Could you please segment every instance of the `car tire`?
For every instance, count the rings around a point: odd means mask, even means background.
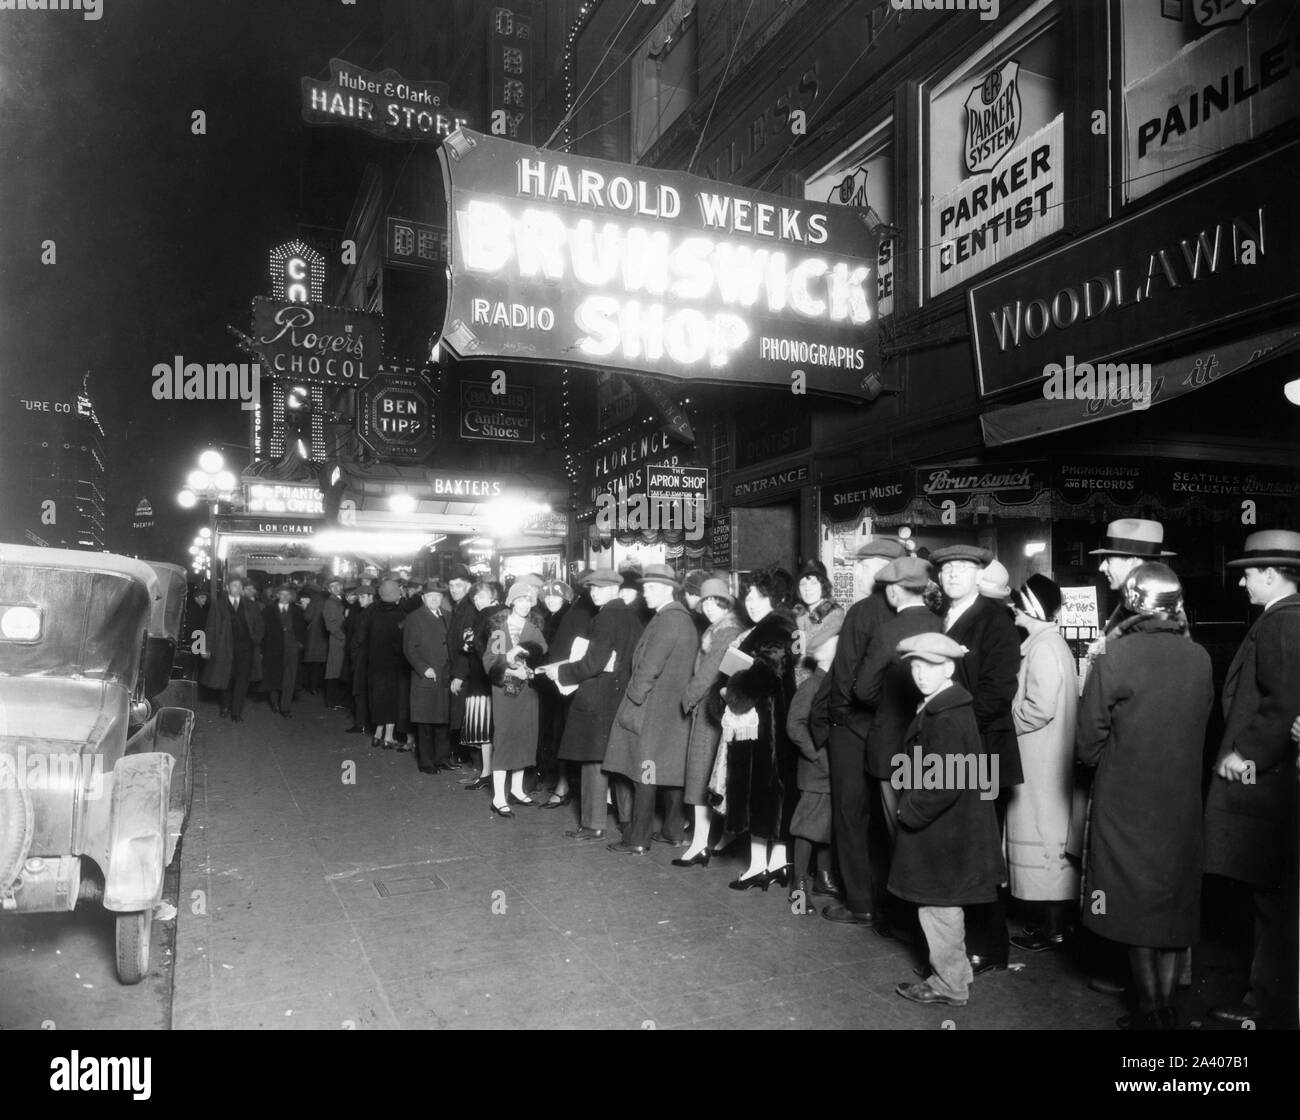
[[[6,890],[18,877],[29,849],[33,826],[33,809],[29,792],[19,772],[16,760],[8,753],[0,753],[0,891]]]
[[[129,985],[138,983],[148,974],[153,911],[149,909],[135,912],[121,913],[116,916],[116,968],[120,982]]]

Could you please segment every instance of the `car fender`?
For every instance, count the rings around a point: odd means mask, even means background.
[[[167,816],[174,759],[170,754],[156,752],[124,756],[113,768],[107,843],[100,862],[104,872],[104,907],[111,911],[137,911],[152,908],[160,899],[167,852]]]

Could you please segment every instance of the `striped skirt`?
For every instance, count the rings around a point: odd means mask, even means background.
[[[487,694],[466,696],[464,700],[464,715],[460,739],[462,745],[479,747],[491,743],[492,735],[491,696]]]

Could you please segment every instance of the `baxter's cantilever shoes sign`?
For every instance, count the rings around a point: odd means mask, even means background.
[[[808,391],[863,397],[863,379],[879,366],[875,308],[877,237],[859,211],[739,188],[700,177],[545,151],[460,128],[439,150],[450,208],[451,288],[442,340],[461,358],[500,358],[641,372],[717,382],[792,386],[800,369]]]

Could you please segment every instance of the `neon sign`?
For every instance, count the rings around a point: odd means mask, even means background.
[[[648,372],[723,382],[745,381],[789,385],[798,368],[809,390],[859,397],[876,330],[876,236],[849,209],[735,188],[701,178],[547,152],[462,130],[440,151],[451,207],[452,284],[443,339],[462,358],[503,357]]]

